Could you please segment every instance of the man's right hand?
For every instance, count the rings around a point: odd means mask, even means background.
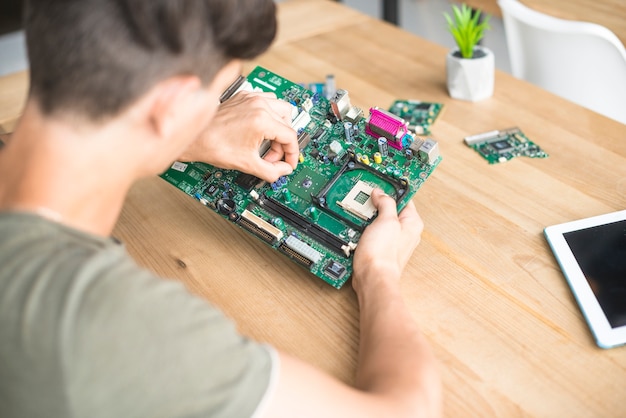
[[[355,384],[348,385],[284,352],[280,352],[280,375],[275,394],[270,401],[266,417],[317,417],[321,416],[362,417],[440,417],[442,408],[441,383],[436,360],[425,337],[421,334],[409,309],[404,303],[399,283],[400,276],[413,251],[419,242],[423,224],[411,201],[398,216],[395,200],[376,189],[372,194],[373,203],[378,210],[378,217],[366,229],[359,242],[354,260],[353,285],[358,297],[360,319],[358,363]]]
[[[419,243],[424,224],[416,211],[413,201],[409,202],[399,215],[397,213],[396,204],[393,198],[387,195],[381,189],[375,189],[371,195],[372,202],[378,211],[377,218],[365,230],[360,239],[354,258],[353,266],[354,270],[352,282],[353,287],[357,293],[367,284],[372,281],[385,280],[398,280],[412,253]]]

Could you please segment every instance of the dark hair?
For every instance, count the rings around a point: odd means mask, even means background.
[[[275,6],[273,0],[27,0],[25,8],[25,28],[30,66],[30,96],[36,99],[45,115],[61,111],[77,112],[93,120],[98,120],[117,114],[161,80],[180,74],[195,74],[205,83],[210,82],[219,70],[232,59],[250,59],[265,51],[271,43],[276,33]]]

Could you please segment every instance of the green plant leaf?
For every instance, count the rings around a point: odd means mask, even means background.
[[[459,7],[456,5],[452,5],[452,17],[444,11],[444,15],[449,31],[453,37],[458,47],[463,58],[471,58],[475,47],[483,37],[485,31],[490,29],[489,23],[490,15],[483,15],[481,11],[477,10],[473,13],[472,9],[464,3]],[[481,15],[483,18],[481,22]]]

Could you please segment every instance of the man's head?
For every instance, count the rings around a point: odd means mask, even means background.
[[[195,75],[208,85],[222,68],[231,60],[252,58],[265,50],[274,38],[276,30],[275,7],[273,0],[26,0],[25,24],[31,74],[30,97],[36,101],[44,115],[51,116],[64,113],[81,116],[92,121],[102,121],[120,113],[162,80],[181,75]]]

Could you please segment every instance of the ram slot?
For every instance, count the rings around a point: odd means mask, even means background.
[[[264,208],[278,216],[300,231],[305,233],[337,253],[345,257],[344,248],[350,244],[339,238],[315,224],[311,223],[305,218],[296,212],[277,201],[271,198],[263,197],[259,202]]]

